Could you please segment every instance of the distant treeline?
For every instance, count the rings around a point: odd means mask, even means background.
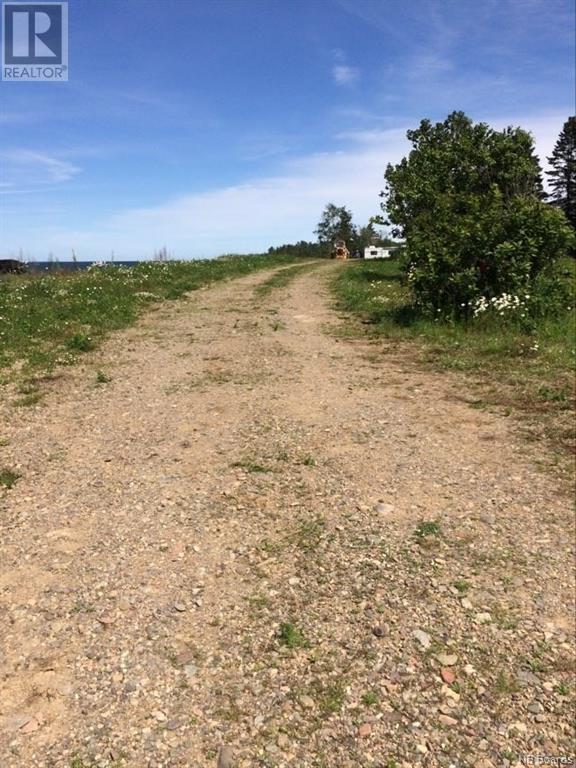
[[[302,240],[294,244],[286,244],[276,247],[270,247],[267,252],[270,255],[285,254],[296,257],[319,258],[325,257],[329,254],[327,254],[323,244]]]
[[[267,252],[270,255],[284,254],[296,257],[315,258],[330,258],[332,255],[333,245],[333,241],[319,242],[310,242],[302,240],[294,244],[286,244],[276,247],[270,247]],[[372,245],[381,246],[398,245],[398,242],[390,238],[375,236],[367,237],[363,238],[356,235],[348,238],[344,238],[348,246],[352,253],[358,252],[363,256],[365,247]]]

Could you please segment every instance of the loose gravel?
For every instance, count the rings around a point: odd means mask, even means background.
[[[569,492],[538,466],[540,447],[522,442],[502,416],[474,410],[453,396],[465,385],[456,378],[419,369],[409,351],[366,340],[344,340],[330,331],[343,323],[332,308],[325,281],[340,265],[328,263],[265,296],[255,290],[267,276],[253,275],[194,293],[185,300],[157,305],[134,328],[118,334],[50,384],[43,402],[28,408],[0,405],[0,463],[20,475],[11,488],[0,487],[2,631],[0,721],[1,768],[254,768],[408,768],[521,766],[528,755],[574,759],[571,716],[574,704],[574,521]],[[111,379],[97,384],[97,371]]]

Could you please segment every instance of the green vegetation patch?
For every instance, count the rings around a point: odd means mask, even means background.
[[[279,635],[278,635],[280,643],[291,649],[304,648],[308,647],[309,644],[302,631],[298,627],[291,623],[281,623],[279,631]]]
[[[20,474],[10,469],[10,468],[5,467],[0,469],[0,486],[5,488],[10,489],[14,486],[17,481],[21,476]]]
[[[101,370],[96,371],[96,383],[98,384],[102,384],[109,383],[112,381],[111,377]]]
[[[107,333],[133,324],[145,306],[157,301],[178,299],[186,293],[218,280],[245,275],[255,270],[293,263],[295,258],[284,253],[271,256],[230,256],[217,259],[183,262],[143,262],[131,267],[115,265],[96,266],[80,272],[54,271],[49,274],[8,275],[0,277],[0,369],[22,364],[29,370],[51,370],[55,365],[73,363],[78,356],[94,348]]]
[[[416,528],[415,535],[417,539],[424,539],[431,536],[437,536],[441,533],[441,528],[440,524],[436,521],[421,521]]]
[[[337,272],[333,284],[338,308],[356,315],[362,324],[346,323],[342,333],[365,333],[372,337],[385,339],[393,343],[410,342],[421,363],[439,370],[469,373],[470,386],[482,386],[482,407],[498,406],[508,413],[515,411],[537,418],[544,436],[564,451],[572,446],[573,430],[567,422],[574,400],[573,376],[576,357],[576,262],[566,258],[561,265],[567,300],[550,316],[526,318],[516,315],[485,313],[459,323],[441,318],[433,319],[421,313],[414,302],[410,287],[404,279],[401,262],[394,260],[375,260],[348,264]],[[470,401],[469,393],[463,392],[462,400]]]
[[[239,468],[243,469],[247,472],[252,473],[266,473],[272,471],[270,467],[251,460],[240,460],[232,463],[231,466],[233,468]]]
[[[305,263],[286,268],[277,272],[258,286],[255,290],[256,294],[261,297],[267,296],[276,289],[287,287],[293,280],[316,267],[316,263]]]
[[[318,516],[312,518],[304,519],[300,521],[293,536],[293,540],[297,547],[307,552],[311,552],[318,548],[320,544],[325,531],[325,520]]]

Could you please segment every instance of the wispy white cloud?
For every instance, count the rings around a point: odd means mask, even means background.
[[[47,154],[28,150],[8,150],[0,152],[0,174],[4,186],[19,188],[24,185],[40,185],[61,183],[70,180],[81,171],[79,167],[66,160],[60,159]]]
[[[332,70],[332,74],[335,81],[338,85],[350,85],[357,81],[359,77],[359,73],[357,69],[345,64],[335,64]]]
[[[128,209],[95,223],[90,229],[44,230],[37,239],[30,230],[24,247],[38,257],[36,244],[41,241],[42,253],[50,251],[67,256],[73,246],[81,258],[102,258],[113,249],[119,258],[149,258],[153,252],[164,245],[179,258],[210,256],[225,252],[263,251],[270,246],[303,238],[311,239],[323,207],[330,201],[351,206],[359,223],[363,223],[380,210],[378,192],[382,189],[384,169],[387,161],[398,161],[407,148],[402,132],[382,133],[377,141],[367,143],[354,139],[346,151],[312,154],[285,163],[279,174],[208,192],[174,198],[152,207]]]
[[[348,86],[358,81],[360,76],[360,71],[355,67],[348,65],[346,53],[342,49],[338,48],[333,50],[334,63],[332,67],[332,77],[337,84],[343,86]]]
[[[202,193],[179,196],[149,207],[131,208],[94,222],[87,228],[36,226],[33,218],[24,229],[21,221],[14,232],[26,231],[26,243],[7,237],[7,244],[15,253],[20,245],[39,259],[50,251],[64,259],[73,247],[82,259],[105,258],[113,249],[118,258],[150,258],[153,252],[164,245],[179,258],[211,256],[226,252],[262,251],[271,245],[311,238],[323,207],[330,201],[349,206],[360,224],[379,211],[379,193],[383,187],[383,173],[388,162],[396,163],[411,149],[405,137],[406,128],[414,127],[414,123],[389,129],[349,131],[338,136],[345,146],[343,150],[307,155],[284,163],[279,173]],[[534,134],[538,154],[543,161],[551,152],[566,116],[554,113],[534,116],[515,116],[493,119],[488,115],[474,115],[497,128],[519,124]]]
[[[403,69],[405,76],[413,80],[428,81],[450,72],[454,69],[454,64],[447,56],[442,53],[430,51],[413,57],[405,65]]]

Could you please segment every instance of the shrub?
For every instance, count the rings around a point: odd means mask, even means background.
[[[86,352],[92,350],[94,347],[94,342],[86,333],[76,333],[67,339],[66,344],[67,348],[73,351]]]
[[[534,152],[532,136],[518,128],[496,132],[483,123],[474,125],[463,113],[455,112],[444,123],[432,124],[425,119],[417,130],[407,132],[415,148],[397,167],[389,165],[386,172],[385,206],[391,223],[398,227],[396,233],[406,237],[405,268],[416,304],[424,313],[459,318],[472,316],[478,308],[478,302],[533,294],[544,287],[555,294],[558,281],[557,262],[567,251],[574,237],[563,213],[543,203],[539,164]],[[538,311],[546,309],[544,300],[537,301]]]

